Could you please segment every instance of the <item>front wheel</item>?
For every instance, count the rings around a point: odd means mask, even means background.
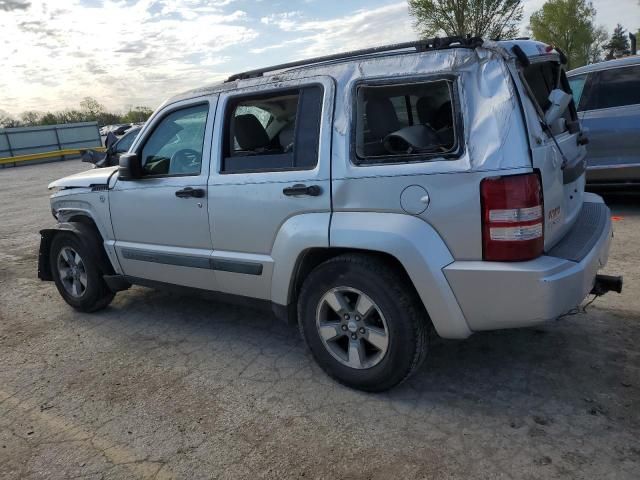
[[[301,333],[319,365],[332,377],[347,386],[367,391],[384,391],[400,383],[412,374],[426,355],[427,345],[427,316],[414,291],[403,275],[385,261],[371,256],[356,254],[349,254],[336,257],[318,266],[305,281],[298,302],[298,316]]]
[[[106,307],[114,299],[114,294],[108,287],[102,277],[102,273],[94,260],[95,256],[88,249],[76,236],[70,233],[59,233],[54,238],[51,245],[50,258],[52,275],[56,286],[60,294],[69,305],[78,310],[85,312],[93,312]]]

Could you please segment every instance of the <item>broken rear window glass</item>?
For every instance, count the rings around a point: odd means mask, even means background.
[[[437,80],[428,82],[390,85],[362,85],[357,90],[356,127],[356,145],[357,163],[397,163],[401,162],[427,160],[456,152],[458,145],[452,93],[453,85],[450,80]]]

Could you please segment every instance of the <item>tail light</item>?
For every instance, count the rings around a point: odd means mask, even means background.
[[[539,175],[534,173],[531,174],[486,178],[481,183],[482,221],[483,237],[483,259],[490,261],[523,261],[536,258],[543,254],[544,242],[544,213],[542,192]]]

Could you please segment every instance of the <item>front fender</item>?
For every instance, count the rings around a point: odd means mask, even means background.
[[[59,223],[69,222],[74,217],[81,216],[85,216],[91,219],[98,229],[101,235],[105,240],[113,238],[113,231],[111,226],[107,191],[99,191],[93,192],[89,190],[77,188],[69,190],[73,193],[67,193],[67,189],[52,195],[50,200],[52,209]]]
[[[443,268],[452,263],[454,259],[438,233],[427,223],[416,217],[404,214],[361,212],[337,212],[332,215],[330,234],[330,247],[370,250],[390,254],[402,264],[414,285],[439,335],[444,338],[466,338],[472,333],[443,272]]]
[[[83,223],[71,222],[63,222],[56,225],[52,228],[40,230],[41,240],[39,251],[38,264],[38,278],[44,281],[53,281],[50,265],[50,256],[51,242],[54,236],[62,232],[68,232],[76,236],[93,256],[92,260],[97,264],[104,275],[110,275],[115,272],[103,248],[102,244],[95,231],[89,226]]]

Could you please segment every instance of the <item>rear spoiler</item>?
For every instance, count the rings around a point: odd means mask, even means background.
[[[522,49],[519,45],[514,45],[511,49],[513,53],[524,68],[528,67],[531,63],[531,58]],[[554,49],[557,54],[559,60],[562,65],[566,65],[568,60],[566,56],[562,50],[557,47],[548,46],[549,49],[547,55],[550,54]]]

